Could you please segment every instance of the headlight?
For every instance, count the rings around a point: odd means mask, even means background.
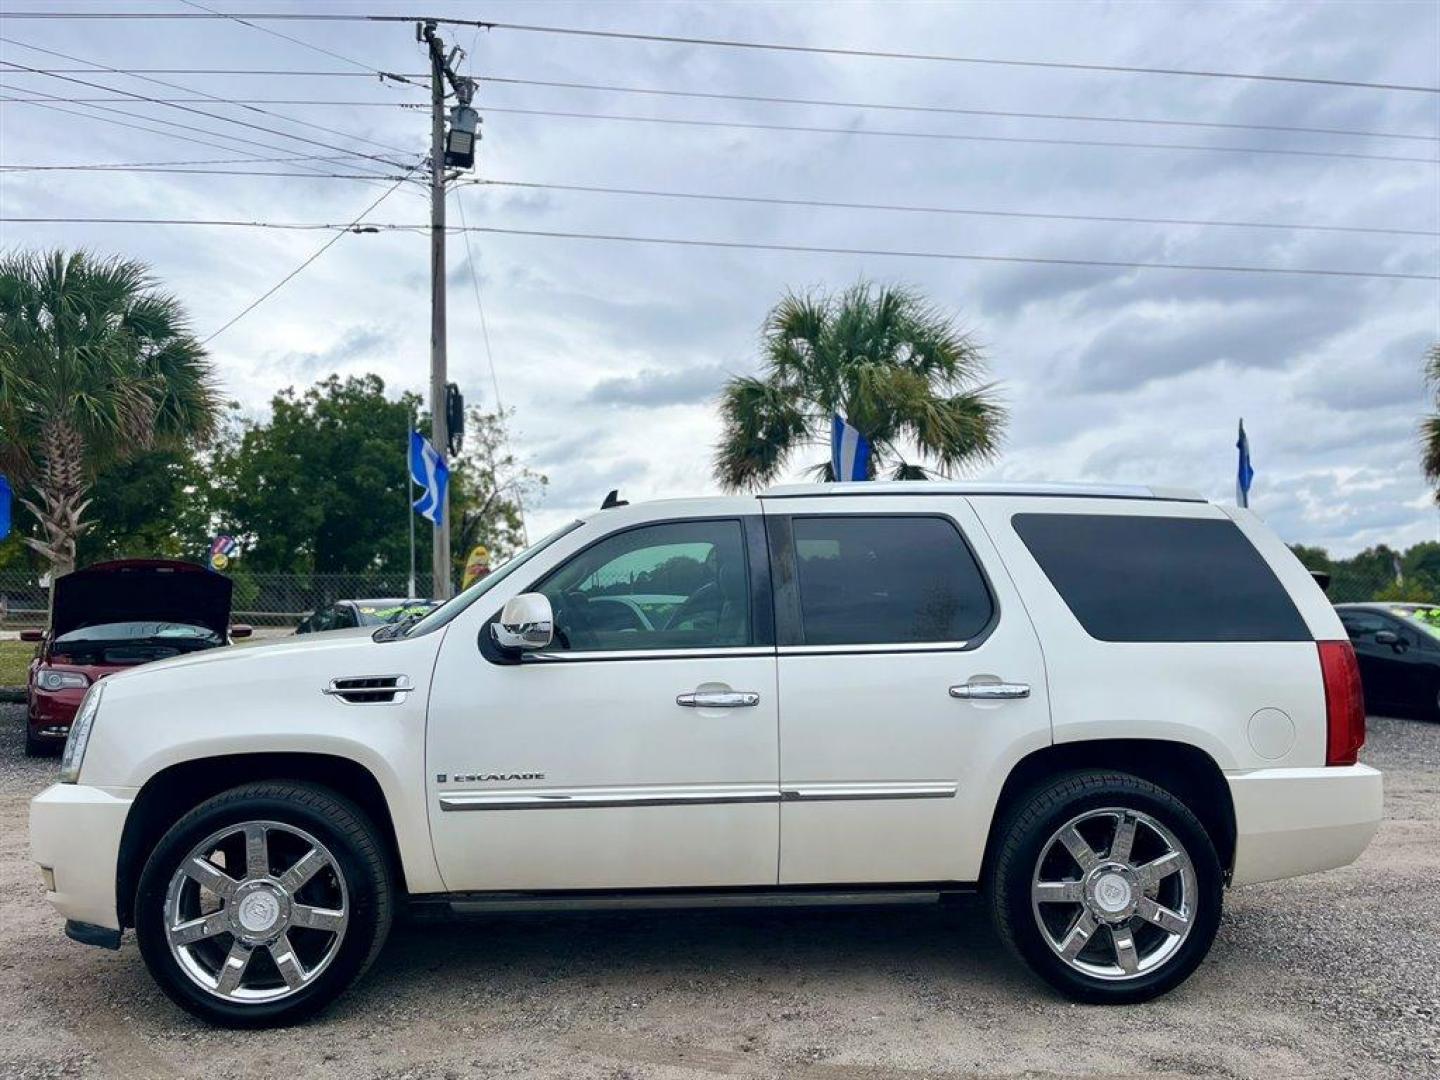
[[[45,669],[38,674],[37,681],[39,688],[46,691],[56,691],[73,688],[86,688],[90,683],[89,677],[80,672]]]
[[[96,683],[87,692],[72,723],[62,756],[59,779],[61,783],[77,783],[86,748],[98,710],[103,689],[103,683]]]

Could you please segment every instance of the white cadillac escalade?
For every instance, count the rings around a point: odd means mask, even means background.
[[[602,905],[868,901],[980,890],[1005,940],[1037,974],[1066,995],[1092,1002],[1136,1002],[1170,990],[1200,965],[1217,931],[1224,887],[1341,867],[1359,856],[1381,820],[1381,774],[1357,761],[1365,721],[1356,662],[1338,618],[1298,560],[1254,517],[1178,491],[1105,486],[870,483],[776,488],[757,496],[620,505],[564,526],[449,603],[411,624],[197,654],[108,677],[90,689],[67,743],[60,781],[32,801],[31,849],[72,939],[117,948],[127,927],[157,982],[181,1006],[222,1025],[286,1023],[324,1006],[358,978],[380,949],[399,904],[430,904],[457,911]]]

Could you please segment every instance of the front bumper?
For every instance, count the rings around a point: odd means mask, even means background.
[[[1356,860],[1376,833],[1383,815],[1383,774],[1366,765],[1339,767],[1265,769],[1227,775],[1236,815],[1237,840],[1232,883],[1239,885],[1297,876],[1344,866]]]
[[[84,688],[69,688],[58,691],[43,691],[31,684],[29,691],[29,707],[27,718],[32,737],[65,740],[86,691]]]
[[[118,853],[124,826],[135,792],[130,789],[104,789],[82,785],[54,784],[30,801],[30,846],[33,859],[54,876],[47,883],[46,899],[69,921],[117,932],[120,928],[116,903]]]

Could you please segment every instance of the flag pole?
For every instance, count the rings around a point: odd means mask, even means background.
[[[409,532],[409,570],[407,600],[416,600],[416,566],[414,509],[413,504],[413,478],[411,474],[409,461],[410,453],[409,433],[407,430],[407,439],[405,451],[405,486]],[[414,426],[413,411],[410,418],[410,428]]]

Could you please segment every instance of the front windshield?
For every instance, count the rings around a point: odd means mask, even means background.
[[[57,636],[51,647],[51,661],[86,666],[117,666],[144,663],[223,645],[224,639],[209,628],[183,623],[152,620],[100,624],[79,628]]]
[[[410,637],[426,633],[445,625],[522,566],[564,536],[584,524],[579,519],[566,524],[517,554],[505,564],[479,580],[464,591],[437,607],[415,622],[395,624],[396,636]],[[384,640],[391,627],[382,627],[377,633],[377,640]]]

